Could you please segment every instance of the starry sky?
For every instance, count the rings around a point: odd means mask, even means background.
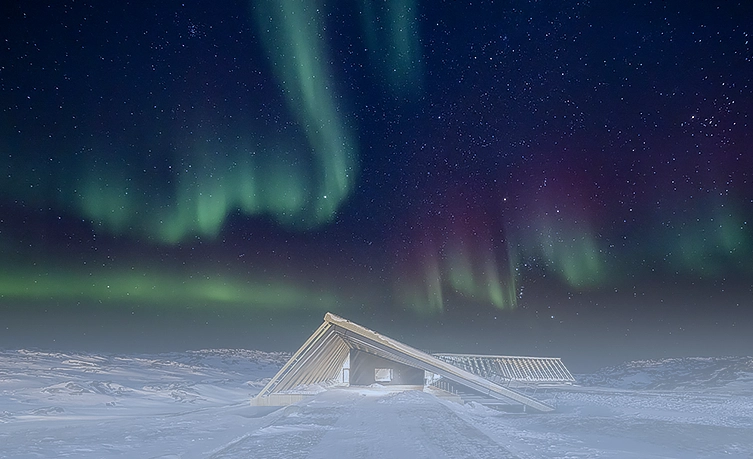
[[[572,354],[603,346],[602,355],[745,352],[747,332],[753,324],[753,119],[753,4],[743,1],[569,2],[565,1],[269,0],[213,2],[70,2],[6,2],[0,17],[0,336],[0,346],[222,347],[292,348],[331,311],[423,348],[487,353]]]

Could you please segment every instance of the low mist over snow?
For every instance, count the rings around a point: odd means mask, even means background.
[[[580,380],[581,384],[595,385],[626,389],[657,389],[668,390],[677,389],[702,390],[753,395],[753,357],[694,357],[692,358],[671,358],[655,360],[644,360],[627,362],[620,365],[606,367],[591,375],[583,375]]]
[[[286,361],[290,354],[240,350],[208,350],[177,353],[126,355],[46,352],[17,350],[0,352],[0,458],[70,457],[75,458],[130,457],[161,458],[249,458],[413,457],[440,458],[475,457],[564,458],[753,457],[753,357],[671,359],[630,362],[578,377],[580,386],[536,394],[558,405],[555,414],[502,413],[477,404],[459,405],[422,392],[395,392],[381,386],[328,390],[305,402],[276,410],[250,407],[249,401]]]

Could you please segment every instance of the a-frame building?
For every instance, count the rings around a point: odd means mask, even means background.
[[[487,356],[452,354],[428,354],[330,313],[326,313],[321,325],[250,403],[257,406],[281,406],[291,404],[312,396],[305,388],[315,385],[331,385],[335,383],[354,385],[396,385],[421,388],[431,385],[459,394],[462,398],[488,404],[518,404],[542,412],[553,411],[553,407],[524,393],[520,387],[533,387],[543,384],[571,384],[575,380],[558,358]]]

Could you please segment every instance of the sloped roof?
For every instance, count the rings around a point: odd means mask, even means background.
[[[256,397],[263,398],[289,390],[298,386],[329,382],[337,378],[350,350],[355,349],[430,372],[438,375],[458,385],[487,396],[501,400],[511,400],[543,412],[553,411],[553,407],[514,390],[500,385],[412,347],[363,327],[333,314],[327,313],[322,324],[269,382]]]

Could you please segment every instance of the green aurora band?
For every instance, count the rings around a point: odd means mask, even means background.
[[[462,236],[456,235],[438,245],[430,241],[424,241],[419,244],[425,252],[411,257],[422,260],[418,269],[402,267],[398,269],[417,273],[421,277],[405,279],[402,274],[396,276],[395,289],[397,301],[418,313],[428,315],[443,312],[446,302],[457,300],[488,304],[500,309],[514,309],[517,305],[518,297],[517,289],[518,275],[515,266],[517,258],[514,254],[498,253],[488,235],[489,228],[479,228]]]
[[[292,282],[278,281],[249,281],[227,275],[180,274],[151,269],[117,268],[92,272],[67,268],[45,270],[29,268],[7,269],[0,270],[0,301],[86,301],[119,306],[127,303],[157,305],[162,307],[195,306],[203,303],[228,307],[283,310],[287,308],[304,307],[325,310],[337,303],[337,298],[329,293],[303,288]]]
[[[322,36],[324,10],[317,7],[317,3],[299,0],[262,0],[255,3],[258,29],[266,50],[272,61],[274,70],[282,86],[290,109],[296,116],[305,133],[316,159],[319,181],[316,193],[311,197],[314,222],[318,224],[330,221],[334,213],[353,187],[356,171],[355,146],[337,102],[332,74],[325,51],[326,45]]]
[[[422,54],[417,16],[417,5],[415,0],[395,0],[391,1],[361,0],[361,21],[364,38],[371,60],[390,89],[401,96],[414,97],[419,94],[423,79]]]
[[[0,146],[8,179],[3,190],[33,205],[48,206],[75,213],[93,222],[97,231],[141,237],[167,244],[177,244],[196,236],[216,238],[230,213],[268,216],[289,229],[314,229],[331,221],[353,189],[358,173],[358,156],[355,143],[327,53],[326,37],[322,34],[327,13],[321,2],[263,0],[249,3],[256,30],[295,125],[278,134],[253,120],[242,120],[221,104],[183,122],[189,130],[176,132],[175,125],[150,115],[117,135],[95,133],[62,144],[4,132],[5,143]],[[375,62],[392,88],[412,89],[421,83],[421,52],[417,29],[417,9],[415,2],[391,1],[383,5],[367,0],[363,3],[364,35],[373,56],[384,56],[384,61]],[[166,107],[201,106],[202,97],[170,96],[160,102]],[[24,159],[24,151],[57,151],[48,164],[30,164]],[[153,173],[150,161],[159,148],[168,164],[160,174]],[[98,121],[90,121],[92,133],[102,129]],[[377,18],[389,26],[382,31],[374,25]],[[117,132],[114,125],[104,131]]]
[[[307,2],[289,0],[280,2],[262,1],[253,3],[258,32],[293,122],[278,133],[277,128],[240,116],[220,100],[212,108],[200,107],[202,95],[167,95],[164,107],[197,107],[206,113],[189,112],[184,119],[171,122],[150,111],[120,132],[115,125],[102,127],[94,108],[80,124],[89,129],[84,135],[59,142],[18,132],[2,131],[0,170],[7,177],[0,186],[1,190],[35,206],[52,206],[60,210],[75,213],[93,222],[97,231],[142,237],[166,244],[177,244],[197,236],[216,238],[230,213],[239,211],[247,215],[268,216],[289,229],[314,229],[331,221],[353,189],[358,173],[358,155],[334,81],[325,51],[327,45],[320,31],[324,13]],[[37,164],[27,161],[25,152],[51,151],[49,164]]]
[[[748,223],[732,202],[720,203],[713,202],[711,209],[718,209],[709,215],[699,212],[696,218],[689,218],[671,228],[662,228],[656,232],[666,238],[667,260],[674,271],[692,275],[698,278],[713,278],[725,272],[731,266],[735,266],[742,272],[753,275],[753,265],[750,261],[750,255],[753,250],[753,239]]]

